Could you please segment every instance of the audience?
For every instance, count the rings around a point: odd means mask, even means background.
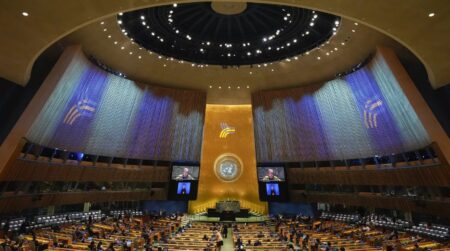
[[[233,243],[236,251],[251,250],[287,250],[334,251],[357,250],[371,251],[380,250],[447,250],[446,242],[439,242],[429,238],[425,235],[411,234],[397,227],[405,221],[393,220],[394,224],[382,227],[373,223],[375,219],[379,222],[388,219],[372,215],[368,217],[363,217],[357,222],[346,222],[346,217],[334,217],[330,214],[317,220],[299,215],[292,217],[279,215],[266,222],[254,223],[241,223],[229,224],[190,222],[186,215],[179,215],[175,214],[167,215],[161,213],[148,215],[126,214],[115,214],[111,217],[87,217],[83,220],[75,221],[65,217],[60,224],[48,225],[38,228],[31,228],[32,224],[27,221],[18,221],[24,224],[13,231],[8,228],[8,222],[3,225],[0,238],[1,249],[6,250],[93,250],[97,251],[134,250],[189,250],[220,251],[224,244],[224,238]],[[447,231],[447,227],[440,225],[422,225],[421,228],[427,228],[439,233]],[[229,240],[228,229],[232,229],[232,240]]]

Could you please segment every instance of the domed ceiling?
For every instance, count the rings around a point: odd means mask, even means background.
[[[117,74],[147,84],[207,91],[207,102],[213,104],[250,104],[251,93],[259,90],[284,88],[315,83],[334,78],[337,74],[348,71],[369,57],[379,45],[403,49],[396,41],[369,27],[350,20],[313,10],[277,5],[249,3],[201,2],[202,3],[173,4],[118,13],[88,25],[70,34],[62,40],[62,45],[80,44],[87,55],[94,58],[97,63]]]
[[[176,4],[149,8],[118,14],[117,19],[123,33],[139,45],[149,50],[165,56],[198,64],[206,64],[228,66],[234,66],[266,63],[286,59],[306,52],[326,42],[339,29],[340,17],[312,10],[278,5],[237,2],[204,2],[202,3]]]

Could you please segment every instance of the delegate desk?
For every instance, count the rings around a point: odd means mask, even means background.
[[[243,218],[249,217],[249,209],[244,209],[240,208],[240,204],[239,201],[220,201],[216,203],[216,208],[208,208],[207,213],[208,217],[219,217],[221,222],[222,221],[235,221],[236,217]]]

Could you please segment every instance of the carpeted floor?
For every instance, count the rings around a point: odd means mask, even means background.
[[[224,245],[223,246],[221,249],[221,251],[234,251],[233,239],[233,235],[231,227],[228,230],[227,238],[223,238]]]

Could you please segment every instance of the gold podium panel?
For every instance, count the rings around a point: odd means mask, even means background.
[[[248,208],[252,212],[263,214],[267,214],[267,203],[259,200],[253,125],[253,121],[251,105],[206,105],[205,122],[203,134],[203,139],[201,163],[197,200],[189,202],[189,213],[199,213],[206,212],[207,208],[214,208],[217,201],[228,200],[238,200],[242,208]]]

